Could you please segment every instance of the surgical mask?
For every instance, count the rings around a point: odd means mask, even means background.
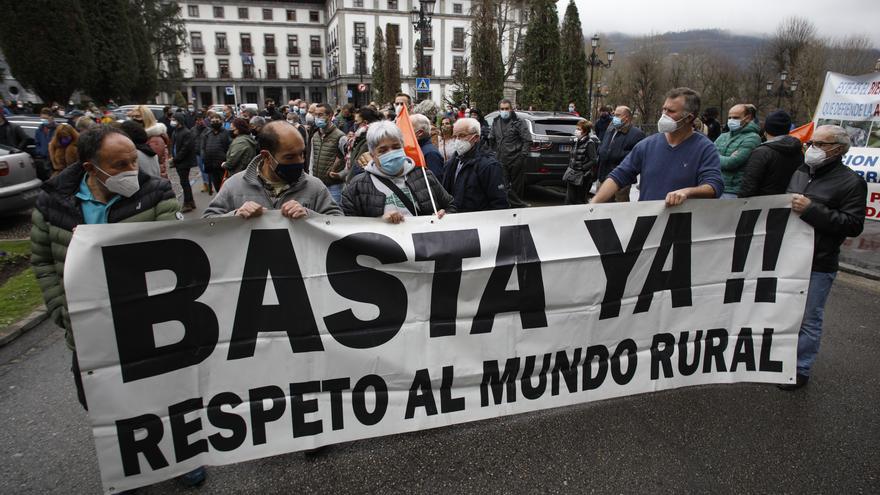
[[[615,116],[612,118],[611,125],[616,128],[622,127],[623,123],[621,117]]]
[[[139,189],[138,174],[138,170],[127,171],[114,175],[109,174],[96,165],[93,167],[108,177],[106,181],[99,181],[111,192],[127,198],[135,194]]]
[[[568,108],[568,110],[570,113],[575,111],[575,107],[574,105],[570,105]]]
[[[395,114],[400,114],[402,111],[403,104],[394,104]]]
[[[499,113],[500,117],[505,120],[510,118],[510,111],[504,110],[500,110]]]
[[[293,184],[298,182],[304,170],[304,162],[292,163],[286,163],[282,164],[275,159],[274,156],[270,155],[276,166],[273,171],[283,180],[289,184]]]
[[[579,129],[577,129],[574,134],[577,139],[579,139],[583,136],[583,132]]]
[[[327,126],[327,122],[325,118],[315,118],[314,122],[316,127],[320,129],[322,129],[326,127]]]
[[[453,143],[453,148],[456,153],[460,156],[464,155],[472,148],[473,144],[469,141],[458,138]]]
[[[815,146],[811,146],[805,151],[804,162],[813,171],[826,163],[827,159],[827,153],[823,150]]]
[[[288,119],[287,122],[292,125],[296,125],[297,123],[297,121],[292,119]]]
[[[379,159],[379,166],[382,171],[391,176],[396,176],[400,174],[407,160],[403,149],[397,149],[384,153]]]
[[[172,128],[176,128],[178,124],[179,123],[175,120],[173,120],[169,122],[170,127]]]
[[[40,121],[42,125],[48,125],[49,122],[48,119],[41,119],[41,121]]]
[[[734,132],[739,130],[742,126],[741,120],[739,119],[734,119],[732,118],[727,120],[727,125],[730,131]]]
[[[664,113],[658,121],[658,132],[667,133],[671,133],[676,131],[680,127],[679,123],[683,121],[687,116],[683,117],[677,121],[673,119]]]

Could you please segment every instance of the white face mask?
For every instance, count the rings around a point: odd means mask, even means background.
[[[827,159],[827,155],[825,151],[815,146],[811,146],[805,151],[804,161],[810,168],[814,170],[820,167],[824,164]]]
[[[401,104],[394,104],[395,114],[400,114],[402,110],[403,105]]]
[[[672,133],[676,131],[680,127],[679,124],[687,118],[687,116],[683,117],[677,121],[673,119],[664,113],[658,121],[658,132],[667,133]]]
[[[583,132],[579,129],[577,129],[574,134],[577,139],[579,139],[583,136]]]
[[[459,157],[465,154],[472,148],[473,144],[469,141],[461,139],[456,139],[453,144],[454,151],[458,153]]]
[[[116,175],[110,175],[94,164],[95,169],[108,176],[107,181],[99,181],[111,192],[127,198],[135,194],[139,189],[138,174],[138,170],[122,172]]]

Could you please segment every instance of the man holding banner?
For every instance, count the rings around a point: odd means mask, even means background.
[[[841,158],[850,150],[850,138],[842,127],[834,125],[817,127],[805,155],[805,163],[795,172],[789,185],[788,191],[794,193],[792,197],[792,211],[814,228],[814,249],[809,288],[805,311],[798,338],[796,383],[778,386],[783,390],[792,391],[804,386],[809,382],[811,368],[818,353],[822,331],[825,304],[838,269],[840,246],[847,237],[855,237],[862,233],[864,225],[867,190],[866,182],[855,172],[844,165]]]

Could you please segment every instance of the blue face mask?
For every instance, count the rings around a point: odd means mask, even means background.
[[[617,128],[621,126],[623,123],[621,118],[617,116],[614,116],[611,123],[613,127]]]
[[[503,111],[499,111],[500,117],[505,120],[510,118],[510,113],[511,112],[502,110]]]
[[[326,119],[322,118],[315,118],[315,126],[320,129],[322,129],[326,127],[327,123]]]
[[[398,176],[401,172],[406,162],[406,156],[403,149],[397,149],[384,153],[379,159],[380,164],[379,165],[382,171],[391,176]]]
[[[729,129],[733,132],[737,131],[742,127],[741,120],[737,119],[729,119],[727,123]]]

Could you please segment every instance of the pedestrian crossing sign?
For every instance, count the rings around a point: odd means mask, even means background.
[[[416,92],[421,93],[430,93],[430,78],[416,78]]]

